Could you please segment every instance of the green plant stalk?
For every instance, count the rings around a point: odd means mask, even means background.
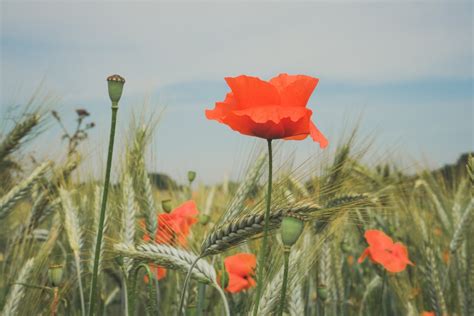
[[[200,283],[199,282],[198,289],[198,298],[197,305],[196,316],[202,316],[203,314],[205,297],[206,289],[206,284]]]
[[[184,302],[188,285],[192,272],[193,269],[197,263],[202,257],[200,256],[195,259],[195,260],[191,265],[185,278],[181,292],[180,301],[178,310],[178,314],[179,316],[183,310],[184,312]]]
[[[89,311],[88,315],[90,316],[94,315],[94,310],[96,298],[97,287],[98,271],[101,249],[106,207],[107,203],[108,191],[110,179],[115,133],[118,106],[118,102],[112,102],[112,113],[110,134],[106,170],[106,175],[105,177],[103,194],[98,229],[95,252],[94,258],[94,262],[91,286],[90,292],[89,307]]]
[[[284,252],[284,268],[283,281],[281,291],[281,296],[279,310],[278,315],[281,316],[283,315],[286,299],[286,294],[288,279],[289,261],[290,251],[290,247],[285,247]]]
[[[255,308],[253,312],[253,316],[257,316],[258,310],[259,305],[263,287],[263,283],[264,265],[266,258],[267,251],[268,233],[269,220],[271,207],[272,180],[272,146],[271,139],[267,139],[268,148],[269,162],[268,185],[268,189],[266,199],[266,209],[264,219],[264,225],[262,247],[261,252],[260,250],[257,266],[257,287]]]

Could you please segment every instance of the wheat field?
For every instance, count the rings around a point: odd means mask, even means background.
[[[14,119],[16,123],[0,132],[0,315],[85,315],[90,307],[90,297],[95,258],[97,261],[97,287],[93,315],[277,315],[281,305],[286,315],[474,315],[474,246],[473,201],[474,159],[466,155],[455,164],[436,170],[421,168],[415,173],[406,173],[389,158],[377,165],[368,165],[363,159],[375,149],[359,141],[356,130],[337,145],[327,148],[328,154],[310,158],[298,167],[289,161],[274,167],[272,197],[268,227],[267,259],[262,268],[263,274],[250,276],[255,283],[262,285],[262,295],[256,307],[256,284],[234,293],[226,287],[229,275],[224,263],[226,258],[239,253],[258,255],[263,250],[261,242],[265,225],[265,204],[268,176],[268,156],[264,150],[254,150],[238,182],[223,181],[214,185],[202,185],[193,179],[201,175],[189,172],[189,183],[178,184],[168,177],[149,173],[145,158],[155,125],[134,124],[126,131],[127,143],[117,151],[125,153],[111,162],[116,173],[110,184],[99,253],[96,247],[104,185],[103,179],[85,175],[81,164],[87,153],[87,131],[95,126],[88,123],[88,112],[77,112],[78,128],[63,140],[66,160],[25,162],[24,147],[35,142],[39,134],[61,120],[58,114],[42,107],[31,107]],[[367,245],[363,233],[370,229],[381,230],[393,239],[406,245],[412,264],[400,273],[387,272],[383,267],[370,261],[357,262]],[[280,226],[289,213],[303,222],[303,231],[289,253],[287,275],[284,275],[284,257]],[[193,201],[198,211],[185,234],[161,219],[187,201]],[[285,155],[284,143],[276,143],[275,158]],[[284,282],[286,289],[284,302],[280,293]]]

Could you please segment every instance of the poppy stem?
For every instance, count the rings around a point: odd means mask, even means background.
[[[285,246],[284,253],[284,266],[283,281],[281,291],[281,296],[279,310],[278,315],[281,316],[283,315],[286,299],[286,295],[288,276],[289,265],[290,247]]]
[[[267,138],[269,160],[268,163],[269,167],[268,176],[268,189],[266,199],[266,209],[264,219],[264,231],[262,244],[262,248],[259,254],[257,268],[257,287],[255,307],[253,314],[255,316],[258,314],[258,309],[260,301],[263,283],[264,266],[266,258],[267,250],[268,229],[269,223],[269,219],[271,207],[272,178],[272,140]]]
[[[382,310],[381,309],[381,313],[379,313],[379,315],[386,314],[382,312],[384,311],[384,294],[385,290],[386,276],[386,271],[385,269],[383,270],[382,281],[381,295],[380,302],[381,302],[380,306]]]
[[[112,113],[110,134],[106,170],[106,175],[105,177],[101,208],[98,226],[98,231],[97,235],[92,278],[91,287],[90,291],[89,310],[88,315],[90,316],[94,315],[94,311],[97,294],[97,287],[98,271],[99,261],[101,254],[101,250],[105,217],[105,213],[106,209],[111,170],[113,151],[115,132],[116,122],[118,107],[118,102],[112,102]]]

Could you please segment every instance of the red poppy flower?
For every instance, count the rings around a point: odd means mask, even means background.
[[[190,227],[198,221],[197,216],[199,213],[196,207],[195,202],[191,200],[184,203],[169,213],[161,213],[158,217],[158,229],[154,240],[159,243],[174,244],[178,244],[182,246],[186,246],[186,239],[190,231]]]
[[[189,235],[191,226],[198,221],[197,216],[199,212],[193,200],[184,203],[169,213],[162,213],[158,215],[158,228],[155,237],[155,242],[159,243],[185,246],[187,241],[187,236]],[[152,264],[150,264],[150,268],[155,274],[158,280],[163,279],[166,275],[166,269],[162,267]],[[143,237],[144,242],[152,240],[147,232]],[[141,224],[145,229],[145,223],[143,222]],[[147,278],[144,279],[147,283]]]
[[[255,271],[256,263],[256,259],[255,255],[247,253],[240,253],[235,255],[228,257],[224,260],[224,264],[227,272],[229,276],[229,282],[226,291],[232,293],[236,293],[249,288],[253,287],[256,283],[253,278]]]
[[[372,262],[381,264],[387,271],[395,273],[405,270],[407,264],[414,265],[408,258],[408,252],[406,247],[400,242],[393,243],[392,239],[383,232],[378,230],[367,230],[364,235],[369,245],[364,251],[358,260],[359,263],[363,262],[368,255]]]
[[[429,312],[427,311],[423,311],[421,315],[422,316],[435,316],[435,313],[431,311]]]
[[[301,140],[310,135],[315,142],[319,142],[321,148],[327,147],[328,142],[324,135],[319,131],[311,120],[312,111],[306,107],[308,101],[319,80],[319,79],[303,75],[295,75],[281,74],[268,82],[255,77],[243,75],[234,78],[230,77],[224,78],[232,92],[228,93],[224,101],[216,103],[214,110],[206,110],[206,117],[227,125],[234,130],[246,135],[269,139],[282,139]]]

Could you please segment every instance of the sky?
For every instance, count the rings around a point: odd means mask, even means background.
[[[1,42],[0,115],[7,117],[9,107],[24,102],[39,86],[59,97],[57,111],[72,124],[74,108],[88,109],[97,127],[91,132],[84,148],[88,150],[86,164],[93,171],[103,165],[108,135],[110,110],[105,78],[116,72],[127,79],[120,105],[118,139],[125,139],[132,115],[149,118],[152,113],[161,114],[147,159],[151,171],[164,172],[183,180],[188,169],[197,170],[199,180],[207,183],[221,180],[226,176],[235,177],[248,160],[247,156],[262,140],[243,136],[216,122],[205,120],[204,111],[223,99],[228,89],[223,78],[245,74],[268,79],[280,73],[303,74],[318,77],[320,81],[308,104],[313,111],[313,120],[330,141],[329,151],[334,151],[344,132],[359,124],[361,141],[375,136],[376,151],[368,154],[382,156],[388,151],[393,159],[411,165],[423,162],[435,167],[454,162],[461,153],[474,150],[473,131],[473,5],[471,1],[426,1],[244,2],[175,2],[1,1]],[[33,148],[38,155],[55,158],[63,151],[59,131],[52,122],[50,130],[42,135],[41,145]],[[284,142],[284,151],[296,152],[301,160],[321,154],[320,147],[309,140],[298,142]],[[116,151],[120,161],[122,142]]]

